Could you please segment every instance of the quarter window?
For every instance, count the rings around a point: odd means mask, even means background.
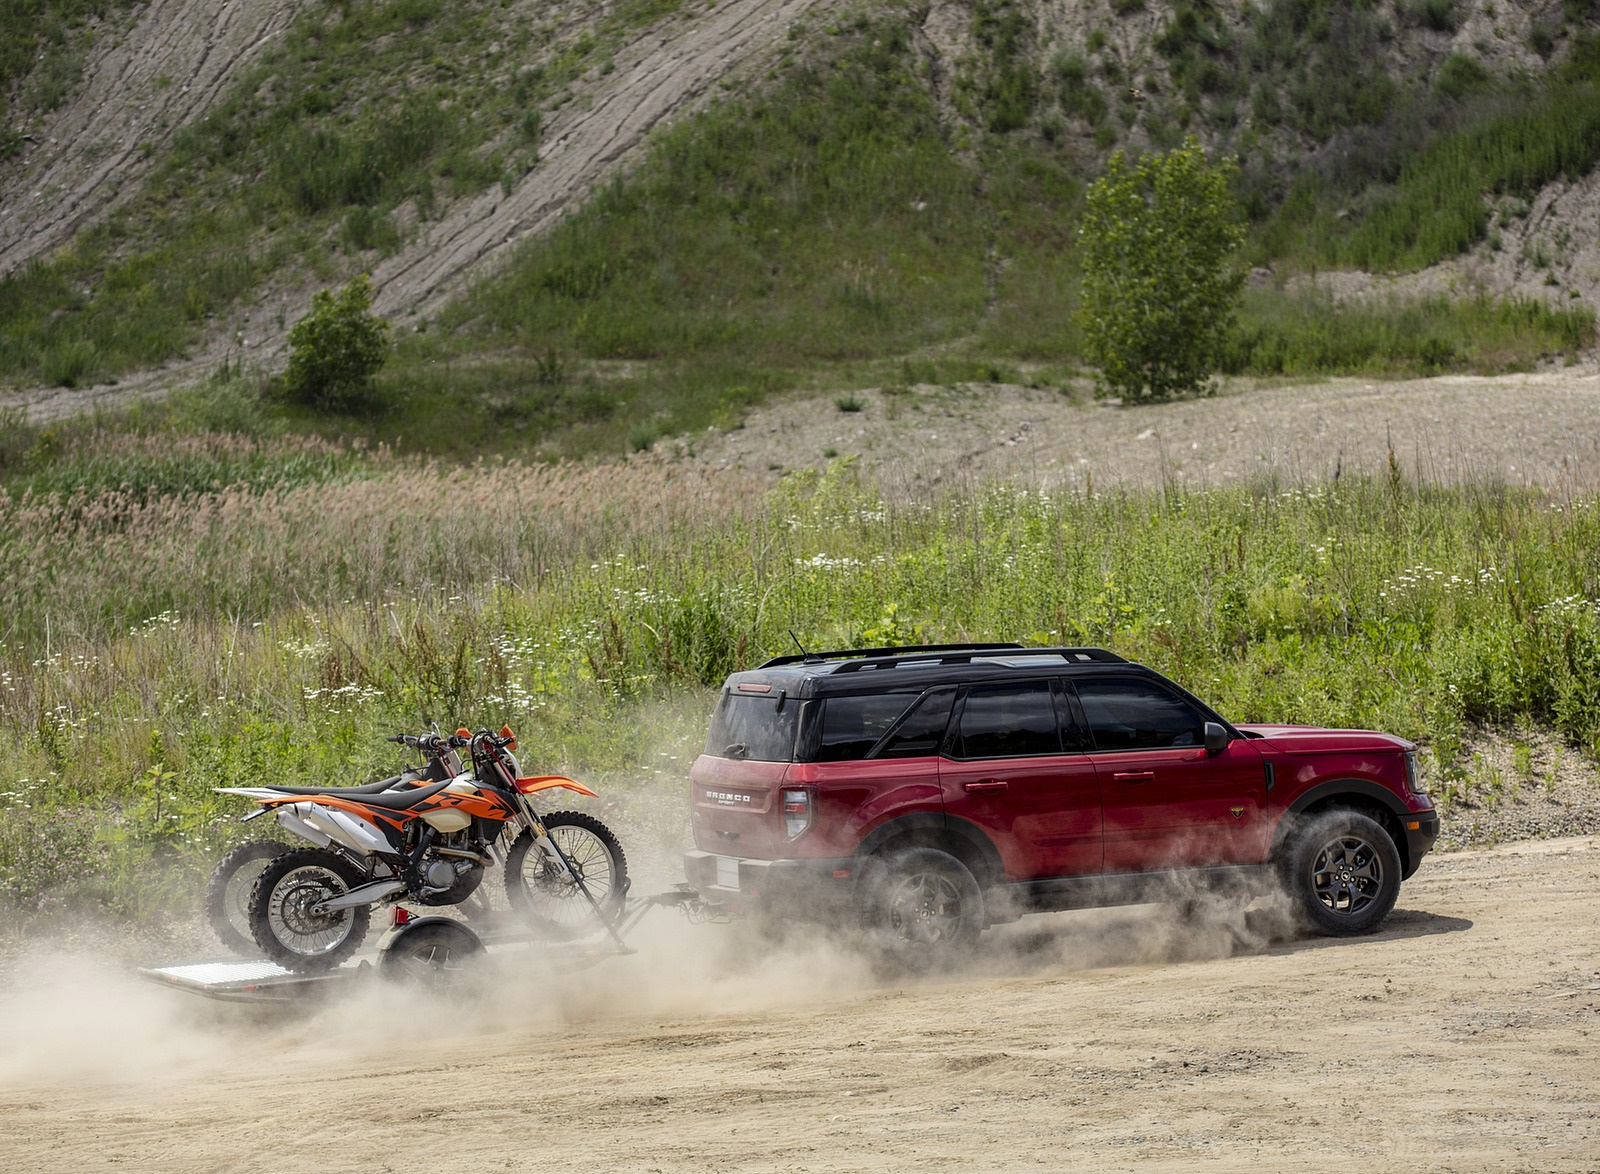
[[[1146,681],[1079,679],[1074,684],[1095,748],[1102,750],[1155,749],[1204,745],[1205,716],[1189,702]]]
[[[956,757],[965,759],[1007,757],[1060,753],[1061,743],[1051,685],[1049,680],[976,686],[969,690],[962,709],[954,750]]]
[[[875,755],[879,758],[904,758],[938,754],[947,727],[955,695],[954,688],[940,688],[929,691],[905,718],[896,726]]]
[[[815,760],[826,762],[862,759],[870,752],[916,697],[915,692],[850,696],[831,696],[824,703],[820,740]]]

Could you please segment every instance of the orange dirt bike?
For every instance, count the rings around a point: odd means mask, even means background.
[[[249,922],[249,901],[255,882],[268,864],[294,847],[281,839],[261,838],[237,845],[221,858],[210,875],[204,897],[205,918],[223,946],[234,953],[248,956],[256,953]],[[418,751],[423,759],[421,766],[408,766],[398,774],[364,785],[338,789],[337,794],[349,796],[412,788],[461,775],[462,765],[457,750],[446,736],[435,732],[418,735],[400,734],[386,739]],[[242,789],[246,794],[304,795],[328,793],[330,788],[280,786]],[[245,819],[266,813],[267,808],[259,808]]]
[[[284,829],[315,846],[283,852],[267,862],[253,884],[247,904],[248,926],[256,945],[270,959],[289,969],[306,972],[330,969],[354,952],[366,935],[372,905],[405,901],[435,906],[457,904],[474,893],[488,868],[503,866],[507,901],[535,931],[551,936],[570,936],[613,927],[628,889],[625,855],[614,834],[601,822],[579,811],[539,815],[530,797],[558,787],[593,796],[591,789],[562,776],[522,777],[512,732],[504,726],[498,735],[487,730],[443,736],[423,752],[469,750],[471,769],[445,778],[380,788],[218,788],[219,792],[247,796],[260,805],[246,820],[271,811]],[[508,851],[501,851],[502,834],[509,825],[519,830]]]

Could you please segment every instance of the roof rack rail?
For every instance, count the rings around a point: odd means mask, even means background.
[[[928,645],[842,651],[776,658],[759,667],[764,668],[801,663],[822,663],[835,660],[844,662],[837,666],[838,673],[853,672],[868,668],[893,668],[906,661],[935,659],[942,664],[970,663],[974,660],[1006,657],[1020,653],[1029,656],[1058,656],[1067,661],[1105,663],[1128,663],[1124,658],[1108,650],[1095,647],[1028,647],[1015,643],[997,644]]]
[[[938,653],[983,652],[1012,652],[1022,649],[1022,645],[1014,643],[950,644],[918,645],[832,651],[775,657],[759,666],[763,669],[798,663],[815,663],[834,660],[874,659]]]

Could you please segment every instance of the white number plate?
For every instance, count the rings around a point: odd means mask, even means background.
[[[740,886],[739,877],[739,859],[717,855],[715,859],[716,865],[716,884],[720,887],[738,890]]]

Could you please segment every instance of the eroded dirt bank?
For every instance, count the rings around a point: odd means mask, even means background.
[[[500,998],[415,1005],[383,992],[285,1016],[207,1004],[74,961],[37,962],[0,1012],[0,1137],[13,1169],[94,1171],[126,1167],[180,1171],[495,1169],[880,1171],[986,1169],[1593,1171],[1600,1168],[1600,946],[1592,901],[1600,878],[1600,838],[1585,837],[1434,856],[1406,886],[1384,934],[1354,941],[1264,941],[1247,932],[1243,942],[1180,928],[1162,906],[1024,920],[994,934],[981,962],[960,977],[914,984],[878,980],[858,960],[807,941],[760,945],[738,928],[656,921],[635,956],[571,974],[520,966]]]

